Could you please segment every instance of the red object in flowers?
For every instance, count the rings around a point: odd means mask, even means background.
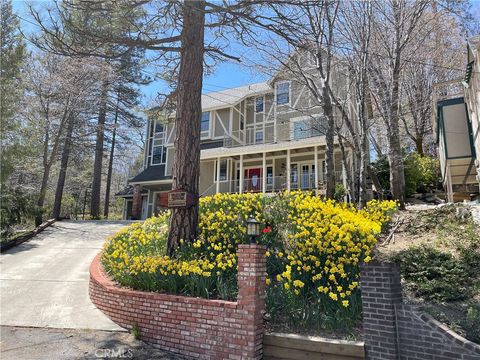
[[[269,233],[271,232],[271,228],[272,227],[268,226],[266,227],[261,231],[265,234]]]

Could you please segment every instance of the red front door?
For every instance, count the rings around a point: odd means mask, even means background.
[[[246,182],[246,190],[249,191],[261,191],[262,181],[261,177],[262,173],[262,169],[260,168],[254,168],[252,169],[245,169],[245,174],[244,174]]]

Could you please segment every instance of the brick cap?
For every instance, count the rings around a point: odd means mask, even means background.
[[[431,316],[425,312],[421,312],[421,313],[417,315],[420,319],[424,321],[430,328],[437,330],[441,332],[451,339],[456,343],[480,355],[480,345],[466,339],[454,331],[444,324],[435,319]]]
[[[252,251],[256,253],[259,252],[265,252],[267,248],[265,245],[255,244],[239,244],[238,247],[238,251],[247,252],[252,252]]]
[[[137,297],[160,301],[164,301],[181,303],[230,308],[234,309],[238,307],[238,303],[234,301],[216,300],[170,294],[135,290],[118,285],[106,274],[100,261],[101,254],[97,254],[91,264],[89,269],[90,275],[90,280],[102,287],[105,291],[113,295],[116,294],[129,297]]]

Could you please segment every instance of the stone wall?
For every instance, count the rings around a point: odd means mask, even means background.
[[[260,245],[240,245],[238,251],[238,282],[239,292],[237,301],[212,300],[183,296],[137,291],[119,287],[104,273],[98,255],[90,266],[90,297],[93,303],[116,323],[128,330],[137,325],[142,340],[175,353],[194,358],[207,359],[261,359],[263,348],[262,344],[264,331],[263,314],[265,307],[265,288],[266,266],[265,247]]]
[[[366,359],[372,360],[407,359],[425,360],[429,359],[442,360],[469,360],[480,359],[480,346],[463,338],[425,313],[417,306],[402,303],[402,294],[399,269],[397,265],[392,263],[382,263],[374,261],[362,267],[361,276],[361,284],[363,311],[363,323],[365,342]]]

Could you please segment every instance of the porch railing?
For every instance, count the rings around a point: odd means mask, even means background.
[[[290,185],[290,190],[310,190],[317,189],[321,190],[325,188],[326,177],[322,174],[319,175],[318,184],[315,183],[315,178],[314,174],[291,174]],[[240,193],[240,179],[221,181],[218,185],[215,183],[208,187],[208,189],[202,193],[202,196],[212,195],[216,193],[217,191],[221,193]],[[269,193],[282,191],[288,189],[287,176],[270,176],[266,178],[265,185],[265,192]],[[243,183],[242,192],[263,192],[263,177],[258,177],[254,178],[244,178]],[[342,183],[343,179],[343,175],[341,171],[336,171],[336,183]]]

